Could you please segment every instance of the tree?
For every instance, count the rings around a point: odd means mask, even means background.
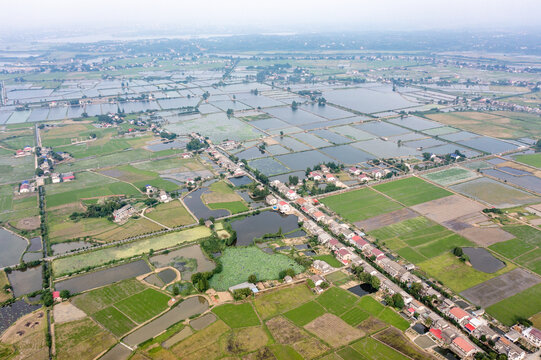
[[[252,283],[256,283],[257,281],[257,276],[254,274],[252,274],[248,276],[248,282]]]
[[[453,254],[458,257],[462,257],[464,255],[463,250],[461,247],[455,247],[453,250]]]
[[[49,291],[45,291],[41,296],[41,300],[46,307],[52,306],[54,302],[54,300],[51,292]]]
[[[179,287],[177,286],[179,285],[174,285],[173,290],[173,295],[175,296],[179,295],[180,291]]]
[[[373,289],[377,291],[378,290],[379,290],[381,283],[378,277],[374,276],[373,275],[370,279],[370,284]]]
[[[431,158],[431,153],[427,152],[423,152],[422,155],[424,160],[427,161]]]
[[[404,306],[404,301],[402,295],[398,294],[400,293],[396,293],[391,297],[393,301],[393,306],[398,309],[402,309]]]
[[[422,289],[422,287],[421,283],[416,282],[412,284],[410,288],[411,292],[415,295],[419,295]]]
[[[63,299],[69,299],[71,295],[69,291],[65,289],[60,291],[60,297]]]
[[[291,105],[292,110],[297,110],[299,105],[296,101],[293,101]]]
[[[230,108],[228,108],[226,113],[227,117],[229,117],[233,116],[234,112],[234,110]]]

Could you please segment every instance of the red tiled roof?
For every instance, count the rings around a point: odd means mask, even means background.
[[[463,338],[459,336],[454,339],[453,342],[456,345],[466,353],[470,352],[470,351],[474,350],[474,347],[467,341]]]
[[[373,255],[377,256],[376,257],[385,254],[382,251],[376,248],[373,248],[371,251]]]
[[[321,211],[318,211],[314,212],[313,216],[317,218],[318,217],[324,216],[324,215]]]
[[[433,328],[432,328],[429,330],[436,338],[441,339],[442,339],[442,334],[441,336],[442,330]]]
[[[450,310],[450,314],[457,318],[458,319],[462,319],[470,315],[465,311],[462,309],[458,307],[455,307]]]
[[[343,256],[349,254],[349,251],[347,249],[343,248],[339,250],[338,253]]]

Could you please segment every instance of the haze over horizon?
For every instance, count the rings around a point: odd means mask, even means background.
[[[11,34],[20,32],[49,34],[55,31],[65,31],[82,34],[114,33],[118,34],[153,33],[205,34],[309,32],[393,30],[403,31],[436,29],[447,30],[486,30],[490,29],[528,31],[539,27],[539,15],[541,11],[541,2],[537,0],[519,0],[512,2],[501,0],[458,0],[449,5],[429,0],[400,1],[396,0],[383,0],[376,3],[350,0],[342,0],[331,3],[319,0],[313,1],[298,0],[294,1],[277,0],[270,2],[257,2],[245,0],[237,0],[230,2],[211,0],[204,2],[178,3],[160,0],[151,3],[140,0],[119,0],[115,1],[97,0],[88,5],[77,5],[67,0],[30,0],[23,2],[10,2],[3,5],[0,17],[0,31]]]

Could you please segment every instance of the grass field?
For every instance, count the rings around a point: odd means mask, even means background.
[[[172,182],[162,179],[157,172],[139,169],[131,165],[123,165],[115,167],[100,170],[103,174],[117,179],[121,181],[125,181],[134,184],[137,188],[141,188],[147,185],[151,185],[166,191],[173,191],[178,190],[179,186]]]
[[[339,268],[343,266],[343,264],[339,261],[332,255],[331,254],[328,254],[324,255],[319,255],[312,257],[315,260],[321,260],[325,262],[331,266],[335,268]]]
[[[541,284],[538,284],[530,288],[515,295],[501,301],[491,306],[487,307],[486,311],[506,325],[511,326],[520,318],[528,318],[541,312]]]
[[[517,155],[513,157],[516,161],[538,168],[541,168],[541,153],[536,153],[534,154]]]
[[[475,172],[462,168],[458,167],[454,167],[449,169],[444,170],[430,173],[423,175],[423,177],[442,186],[446,186],[465,181],[470,180],[479,176]]]
[[[494,273],[487,273],[479,271],[470,266],[462,262],[454,255],[449,252],[418,264],[421,270],[422,270],[456,292],[459,293],[469,288],[516,268],[512,263],[507,263],[505,267]]]
[[[110,306],[92,315],[92,316],[97,322],[101,324],[114,334],[115,336],[119,337],[125,334],[136,326],[136,324],[122,313],[116,308],[112,306]]]
[[[490,249],[507,258],[513,260],[527,268],[541,275],[541,231],[526,225],[510,225],[504,226],[504,230],[516,236],[516,238],[503,242],[495,244],[489,247]]]
[[[369,318],[370,315],[359,307],[355,306],[341,316],[342,320],[343,320],[347,323],[352,326],[356,326],[358,325],[363,321]]]
[[[76,306],[88,314],[92,314],[101,310],[111,305],[146,289],[146,287],[138,281],[134,279],[127,280],[107,286],[81,294],[72,299],[75,306]]]
[[[373,337],[382,342],[403,354],[409,357],[414,360],[436,359],[425,352],[415,345],[399,331],[393,328],[389,328],[380,332]]]
[[[170,298],[169,296],[156,290],[150,288],[115,303],[115,307],[122,312],[138,323],[142,323],[157,315],[169,307],[167,304]]]
[[[474,246],[470,241],[456,234],[442,226],[424,217],[418,217],[409,219],[372,231],[370,234],[379,240],[383,242],[385,246],[394,251],[407,260],[416,264],[444,253],[458,246]]]
[[[319,304],[326,308],[327,311],[338,316],[344,313],[348,310],[357,302],[358,298],[354,295],[347,291],[337,287],[332,287],[327,290],[316,299]]]
[[[205,227],[200,226],[181,231],[136,241],[112,247],[106,248],[57,259],[53,263],[54,272],[57,277],[63,274],[81,270],[87,267],[95,267],[109,262],[113,260],[117,260],[143,254],[148,252],[152,249],[157,250],[166,248],[183,243],[189,242],[210,236],[210,230]]]
[[[362,189],[331,196],[321,199],[322,204],[323,203],[346,220],[350,222],[355,222],[396,210],[402,208],[399,204],[388,199],[369,188],[364,188]]]
[[[239,305],[231,304],[227,304],[216,307],[212,309],[213,314],[214,313],[231,328],[238,328],[261,325],[259,319],[256,313],[253,308],[251,303],[244,303]]]
[[[179,200],[173,200],[168,203],[160,204],[158,205],[150,211],[146,211],[145,216],[162,224],[169,227],[176,227],[190,224],[196,222]]]
[[[257,297],[254,302],[255,307],[261,318],[266,319],[294,308],[313,299],[313,294],[305,285],[298,285],[296,286],[290,287],[270,292]]]
[[[338,286],[342,285],[346,283],[351,279],[348,275],[341,271],[337,271],[330,274],[326,275],[326,279],[333,284],[337,286]]]
[[[267,254],[258,248],[253,246],[251,247],[230,247],[225,250],[221,258],[223,266],[223,272],[216,274],[210,279],[210,285],[215,289],[221,291],[226,290],[232,286],[240,283],[246,281],[249,275],[255,274],[259,280],[278,279],[280,271],[290,268],[294,269],[297,273],[302,272],[303,268],[286,255],[278,254]]]
[[[401,354],[395,350],[383,344],[372,338],[368,337],[361,340],[351,345],[352,348],[363,355],[367,360],[405,360],[409,358]]]
[[[235,214],[247,211],[250,209],[241,201],[234,201],[232,202],[227,202],[211,203],[207,204],[208,207],[213,210],[222,209],[228,210],[231,214]]]
[[[76,202],[83,199],[109,196],[114,195],[136,196],[141,194],[133,185],[122,182],[114,182],[103,185],[83,188],[83,187],[69,191],[67,191],[50,195],[47,192],[46,199],[47,208],[52,208],[63,205]],[[75,178],[77,179],[77,173]],[[76,184],[77,180],[74,181]]]
[[[426,182],[419,178],[414,177],[404,179],[390,182],[374,186],[374,189],[381,192],[407,206],[411,206],[452,195],[452,193],[446,190]]]
[[[157,315],[167,309],[168,305],[169,296],[151,288],[148,288],[135,279],[127,280],[88,292],[77,296],[72,300],[74,304],[118,337],[122,336],[137,325],[142,323]]]
[[[290,320],[296,325],[301,327],[307,324],[316,318],[322,315],[326,312],[324,308],[315,301],[311,301],[285,313],[284,316]]]

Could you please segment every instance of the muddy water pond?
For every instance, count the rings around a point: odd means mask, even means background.
[[[68,290],[73,294],[78,293],[95,288],[111,284],[116,282],[135,277],[150,272],[151,270],[148,264],[143,260],[139,260],[134,262],[113,267],[83,275],[74,277],[69,279],[57,282],[55,285],[55,290]]]
[[[194,191],[182,199],[185,204],[195,216],[195,217],[199,219],[201,218],[208,219],[209,217],[213,217],[217,218],[229,215],[229,211],[225,210],[212,210],[205,205],[202,201],[201,196],[205,193],[207,193],[211,191],[205,187]]]
[[[18,264],[21,256],[25,250],[28,245],[26,240],[8,231],[3,228],[0,228],[0,267],[12,266]]]
[[[0,308],[0,333],[4,332],[8,328],[19,318],[40,308],[41,308],[41,305],[31,305],[27,303],[23,300],[18,300],[12,304]]]
[[[116,345],[104,355],[99,359],[101,360],[125,360],[129,358],[132,352],[130,349],[121,343],[120,343]]]
[[[464,247],[463,251],[469,258],[472,265],[475,269],[487,273],[493,273],[505,267],[505,263],[493,256],[490,252],[483,248],[478,248]]]
[[[177,276],[177,274],[174,270],[170,269],[165,269],[157,274],[159,278],[163,281],[164,284],[168,284],[175,280]]]
[[[188,298],[166,313],[135,331],[122,340],[122,341],[131,347],[134,347],[143,342],[154,337],[176,323],[190,317],[191,316],[202,313],[208,309],[209,305],[206,299],[199,296]]]
[[[252,245],[254,238],[262,237],[264,234],[277,233],[281,227],[283,234],[291,232],[299,228],[298,223],[298,218],[294,215],[282,215],[276,212],[266,211],[253,216],[249,216],[240,220],[233,221],[231,225],[237,234],[236,246],[247,246]]]
[[[31,239],[30,240],[30,245],[27,250],[29,252],[34,252],[42,250],[42,246],[41,237],[36,237]]]
[[[14,296],[17,297],[37,291],[42,289],[42,266],[36,266],[38,267],[28,268],[25,270],[15,270],[8,274],[8,278],[11,285],[13,289]]]
[[[93,246],[93,244],[89,242],[83,241],[75,241],[73,242],[67,242],[55,244],[52,244],[52,250],[55,255],[63,254],[76,250],[84,249],[85,248],[89,248]]]
[[[207,272],[212,270],[215,268],[215,264],[204,255],[199,245],[191,245],[170,252],[166,254],[154,255],[149,261],[157,268],[169,266],[173,267],[180,271],[183,279],[189,279],[194,272]]]
[[[229,180],[233,185],[237,187],[250,184],[251,182],[252,184],[252,179],[247,176],[241,176],[239,177],[233,177],[229,178]]]

